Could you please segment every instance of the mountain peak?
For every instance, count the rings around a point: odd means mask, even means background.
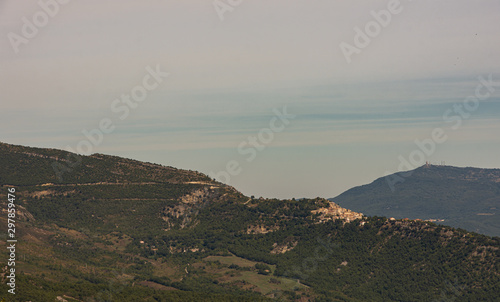
[[[429,220],[427,219],[445,220],[440,223],[494,236],[500,236],[500,221],[497,216],[500,208],[500,169],[487,169],[468,167],[461,167],[434,165],[425,165],[410,171],[397,173],[380,178],[369,184],[353,188],[330,200],[335,202],[344,207],[370,215]]]

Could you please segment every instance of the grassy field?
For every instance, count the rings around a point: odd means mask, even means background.
[[[210,256],[203,259],[206,262],[219,262],[221,265],[215,268],[210,268],[211,272],[219,276],[218,281],[226,283],[234,283],[243,282],[250,285],[252,289],[266,295],[273,292],[290,291],[295,291],[302,292],[307,291],[308,287],[294,280],[281,277],[277,277],[272,275],[275,269],[275,265],[268,265],[271,267],[272,271],[270,275],[260,275],[254,267],[259,262],[255,262],[232,255],[233,256]],[[244,270],[236,269],[230,269],[229,265],[237,265],[242,268],[249,268]]]
[[[234,264],[239,266],[242,267],[254,267],[257,262],[252,261],[238,257],[233,255],[234,256],[210,256],[203,259],[206,261],[218,261],[223,264],[228,265]]]

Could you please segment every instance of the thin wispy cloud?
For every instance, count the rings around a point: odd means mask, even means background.
[[[285,131],[276,134],[273,141],[233,184],[238,186],[254,178],[275,182],[273,186],[251,181],[246,190],[255,190],[262,195],[283,197],[306,196],[312,192],[298,183],[311,174],[323,179],[334,177],[323,166],[340,166],[338,173],[350,175],[334,186],[314,187],[316,195],[331,197],[345,188],[367,181],[391,168],[398,155],[414,148],[413,140],[426,137],[435,126],[448,129],[451,124],[443,120],[444,112],[473,93],[479,77],[491,74],[496,82],[500,82],[500,43],[498,39],[500,8],[499,1],[400,1],[402,9],[361,52],[352,55],[352,62],[348,64],[339,46],[342,42],[355,43],[356,27],[362,28],[374,18],[371,12],[387,8],[387,1],[351,2],[286,0],[270,2],[262,0],[246,1],[221,21],[210,1],[105,1],[68,2],[27,44],[20,44],[17,54],[8,38],[9,33],[22,34],[23,16],[30,20],[40,8],[37,2],[2,1],[0,7],[0,87],[3,118],[0,122],[0,140],[10,143],[48,147],[65,148],[85,139],[81,131],[97,128],[102,118],[110,118],[116,127],[94,151],[125,156],[208,172],[222,168],[229,159],[239,157],[237,149],[239,144],[269,125],[274,109],[286,107],[297,116]],[[500,87],[456,130],[448,132],[450,139],[436,155],[455,159],[454,165],[481,165],[493,147],[499,149],[498,129],[500,109]],[[122,121],[112,109],[113,102],[142,81],[146,66],[158,65],[171,75]],[[288,165],[298,165],[304,172],[287,181]],[[356,176],[360,157],[370,159],[362,168],[372,172]],[[456,143],[475,145],[473,159],[468,147],[452,148]],[[275,174],[261,175],[258,168],[271,166]],[[490,164],[500,166],[500,160],[492,158]],[[285,183],[294,188],[284,192]]]

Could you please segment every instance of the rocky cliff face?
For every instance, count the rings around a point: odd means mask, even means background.
[[[197,225],[196,217],[203,208],[214,202],[224,202],[231,198],[229,194],[237,192],[239,194],[235,189],[229,186],[225,186],[221,187],[213,184],[199,189],[194,190],[190,193],[180,197],[177,204],[166,206],[160,215],[163,220],[167,222],[169,226],[166,230],[169,230],[173,228],[177,225],[182,229],[188,227]]]
[[[166,230],[173,228],[177,223],[181,229],[182,229],[190,225],[195,225],[195,219],[200,210],[206,206],[211,201],[217,198],[217,192],[216,187],[204,187],[204,188],[196,190],[188,194],[181,197],[178,204],[165,207],[161,215],[163,220],[167,222],[169,226]]]

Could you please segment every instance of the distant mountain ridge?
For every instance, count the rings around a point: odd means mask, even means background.
[[[416,219],[440,219],[439,223],[485,234],[492,236],[500,236],[500,220],[499,216],[500,204],[500,169],[485,169],[468,167],[464,168],[449,166],[425,165],[411,171],[397,173],[380,178],[369,184],[356,187],[349,190],[330,200],[349,209],[362,212],[366,215]],[[392,191],[391,184],[394,186]]]

